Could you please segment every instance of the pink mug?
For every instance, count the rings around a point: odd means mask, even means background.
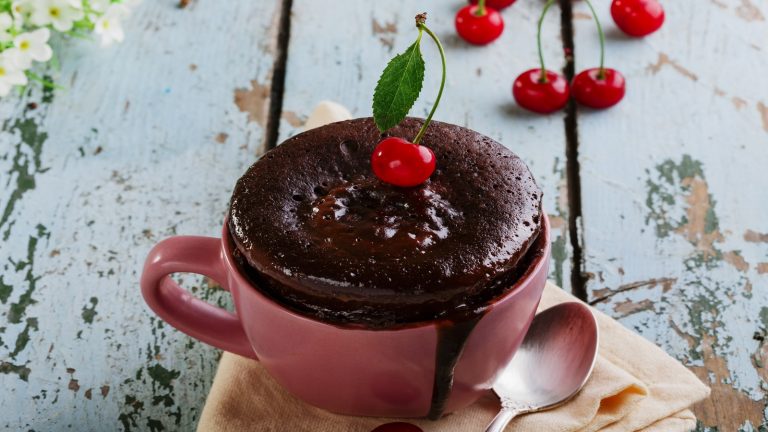
[[[322,322],[295,313],[262,294],[239,269],[232,255],[233,245],[225,222],[221,238],[186,236],[171,237],[157,244],[148,255],[141,279],[142,294],[152,310],[171,325],[193,337],[221,349],[259,361],[275,380],[296,397],[312,405],[341,414],[384,417],[425,417],[430,410],[435,372],[439,322],[428,321],[388,330],[367,330]],[[490,389],[498,373],[513,357],[532,321],[546,282],[550,252],[549,222],[545,215],[543,219],[544,251],[509,292],[495,299],[471,333],[455,366],[453,385],[443,412],[453,412],[471,404]],[[205,275],[216,281],[233,296],[236,314],[208,304],[194,297],[168,277],[174,272],[190,272]]]

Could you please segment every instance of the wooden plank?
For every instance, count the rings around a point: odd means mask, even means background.
[[[50,94],[33,89],[22,98],[7,98],[0,103],[0,115],[4,119],[0,133],[0,382],[0,428],[11,430],[193,430],[217,364],[218,352],[179,333],[153,316],[140,298],[138,280],[145,254],[159,239],[178,233],[218,235],[232,186],[261,149],[274,58],[279,2],[194,2],[180,10],[173,1],[144,2],[126,25],[126,43],[105,50],[90,41],[68,40],[59,42],[62,71],[50,73],[55,81],[68,89]],[[229,305],[229,296],[192,277],[182,277],[197,294],[215,303]]]
[[[382,2],[346,2],[339,0],[294,0],[280,137],[284,139],[300,131],[304,120],[320,100],[331,100],[343,104],[356,116],[370,116],[373,90],[380,74],[389,59],[407,47],[417,37],[412,18],[417,12],[428,11],[428,25],[444,42],[448,64],[448,83],[435,119],[469,127],[500,141],[526,160],[544,191],[545,209],[549,212],[553,225],[554,256],[551,275],[556,282],[568,288],[570,281],[570,247],[567,222],[567,188],[565,174],[565,141],[562,113],[544,117],[525,113],[515,105],[511,95],[511,85],[516,75],[536,64],[535,25],[541,6],[535,2],[520,2],[503,12],[507,29],[501,39],[486,47],[470,47],[456,36],[453,21],[461,2],[424,1],[417,6],[405,0]],[[427,67],[424,89],[411,114],[417,116],[426,116],[436,95],[440,73],[439,55],[432,43],[426,40],[422,45]],[[560,13],[555,7],[545,21],[545,54],[551,67],[560,68],[564,62],[560,31]]]
[[[768,164],[768,84],[750,74],[768,68],[765,42],[768,38],[767,4],[745,0],[683,1],[664,2],[668,20],[659,33],[642,40],[623,37],[610,20],[607,1],[597,5],[608,34],[608,64],[624,72],[629,83],[626,99],[614,109],[600,112],[580,109],[578,120],[582,192],[585,265],[589,273],[588,292],[598,307],[655,342],[682,361],[712,387],[712,398],[696,407],[701,430],[733,431],[765,429],[768,345],[764,342],[768,325],[768,292],[763,289],[768,281],[768,230],[765,168]],[[599,52],[597,34],[585,4],[575,5],[575,34],[577,70],[597,66]]]

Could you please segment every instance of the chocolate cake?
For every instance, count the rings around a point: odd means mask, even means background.
[[[542,226],[541,192],[525,164],[519,157],[495,141],[468,128],[432,121],[421,143],[435,151],[438,168],[427,182],[412,188],[401,188],[381,182],[371,171],[370,160],[374,147],[385,135],[413,139],[423,121],[412,117],[382,135],[370,117],[331,124],[296,135],[262,157],[238,180],[229,209],[229,229],[244,271],[264,293],[296,312],[327,322],[381,328],[439,318],[451,319],[458,314],[477,311],[512,285],[541,246],[533,247]]]

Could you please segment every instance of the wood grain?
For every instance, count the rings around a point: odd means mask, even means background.
[[[218,235],[233,183],[260,150],[271,76],[279,3],[250,1],[192,2],[183,10],[173,1],[146,1],[127,24],[124,44],[103,50],[91,41],[59,40],[61,71],[50,71],[51,78],[67,89],[50,94],[33,89],[21,97],[0,101],[2,128],[0,132],[0,388],[0,428],[10,430],[193,430],[220,354],[170,328],[148,311],[139,294],[138,280],[143,260],[150,247],[165,236],[184,233]],[[208,301],[228,306],[230,297],[213,289],[203,280],[183,275],[186,286]]]
[[[49,73],[68,90],[50,93],[35,89],[0,102],[0,254],[0,427],[12,430],[192,430],[214,373],[218,352],[164,325],[147,310],[138,294],[138,277],[146,251],[162,237],[183,233],[217,235],[233,182],[260,151],[268,116],[280,5],[272,2],[190,2],[183,10],[170,2],[145,2],[128,24],[126,43],[106,50],[88,41],[60,41],[62,70]],[[609,111],[578,110],[579,161],[581,166],[583,247],[590,300],[685,363],[713,388],[713,397],[697,407],[701,430],[726,432],[765,429],[768,347],[768,231],[764,167],[768,165],[768,86],[757,75],[767,69],[768,8],[755,0],[666,1],[667,23],[659,33],[642,40],[624,38],[612,25],[605,1],[597,4],[608,34],[609,62],[627,75],[629,88],[625,102]],[[468,126],[504,143],[527,160],[545,192],[545,205],[555,227],[552,279],[567,287],[571,279],[563,116],[529,116],[512,103],[509,86],[517,74],[536,64],[535,23],[542,3],[521,1],[503,13],[508,27],[501,40],[485,48],[468,47],[453,35],[453,13],[464,4],[461,0],[411,2],[344,2],[340,0],[294,0],[279,139],[298,133],[311,109],[323,98],[341,102],[357,116],[370,116],[370,98],[379,73],[389,59],[413,40],[412,15],[427,9],[430,25],[446,44],[450,77],[437,119]],[[598,47],[594,25],[583,2],[573,3],[577,69],[596,66]],[[425,116],[438,88],[437,50],[424,43],[428,67],[424,91],[412,114]],[[545,55],[553,68],[563,67],[559,14],[555,8],[545,21]],[[204,280],[182,275],[188,287],[211,302],[229,307],[229,297]]]
[[[448,65],[448,79],[443,97],[434,119],[470,127],[501,142],[526,160],[544,191],[544,205],[551,218],[553,229],[553,256],[551,278],[568,289],[570,281],[571,256],[567,222],[567,187],[565,175],[565,140],[562,114],[542,116],[528,114],[516,106],[511,95],[511,83],[518,74],[535,65],[537,58],[535,47],[536,24],[542,6],[535,2],[521,2],[503,12],[507,30],[497,42],[485,47],[471,47],[456,36],[453,20],[456,11],[466,3],[459,1],[423,1],[417,6],[405,0],[381,2],[344,2],[340,0],[294,0],[280,137],[284,139],[299,132],[304,120],[318,102],[325,99],[342,103],[357,117],[370,116],[373,90],[380,74],[389,59],[406,48],[417,37],[412,18],[419,12],[428,11],[428,25],[444,43]],[[410,115],[426,117],[439,87],[440,64],[437,48],[426,38],[422,44],[427,67],[424,88]],[[560,30],[560,14],[554,7],[544,23],[545,56],[552,68],[561,68],[564,62]]]
[[[600,112],[580,108],[578,119],[579,159],[581,170],[584,251],[589,293],[595,305],[658,344],[687,365],[712,387],[712,398],[696,407],[701,430],[732,432],[766,428],[766,330],[768,326],[768,277],[760,265],[768,260],[768,246],[762,234],[768,233],[765,168],[768,164],[768,130],[765,126],[764,106],[768,99],[768,83],[748,78],[752,71],[768,69],[766,4],[745,0],[693,1],[664,2],[668,19],[661,31],[645,39],[628,39],[615,28],[608,12],[608,1],[597,4],[608,36],[607,66],[619,68],[627,77],[628,96],[617,108]],[[577,4],[575,25],[577,70],[597,66],[599,49],[596,31],[585,4]]]

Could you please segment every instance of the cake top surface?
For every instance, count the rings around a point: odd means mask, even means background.
[[[292,137],[257,161],[237,182],[229,210],[229,228],[235,244],[252,269],[281,284],[313,298],[332,297],[340,301],[363,301],[369,304],[411,304],[451,301],[482,289],[502,275],[514,270],[538,235],[541,224],[541,192],[522,159],[492,139],[463,127],[432,121],[421,143],[435,151],[438,168],[427,182],[412,188],[401,188],[381,182],[370,170],[370,158],[376,144],[385,136],[414,137],[423,121],[411,117],[382,135],[369,117],[330,124]]]

